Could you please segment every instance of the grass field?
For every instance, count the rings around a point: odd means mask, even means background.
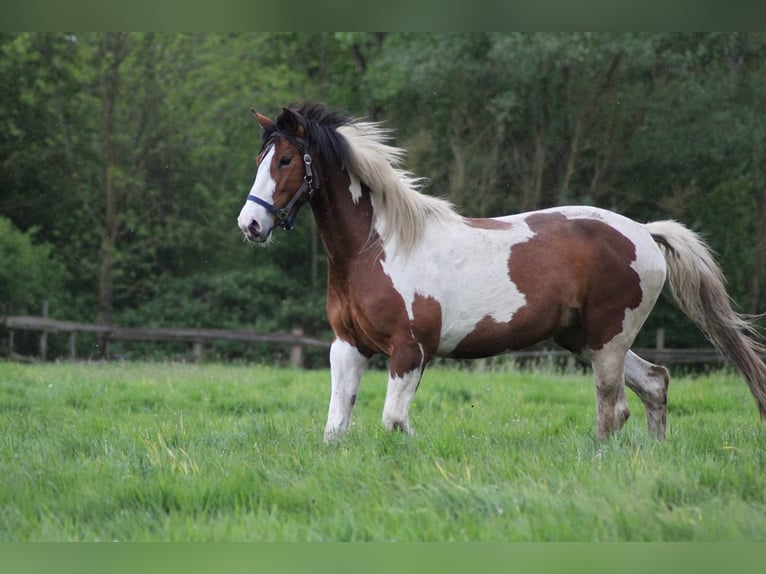
[[[439,368],[427,372],[410,412],[417,436],[385,433],[380,423],[386,376],[378,371],[365,374],[349,435],[337,445],[322,443],[329,388],[329,373],[248,366],[161,364],[0,364],[0,540],[241,541],[608,541],[659,540],[730,541],[766,539],[766,434],[743,380],[725,372],[702,377],[671,380],[668,441],[660,444],[647,438],[643,409],[634,394],[627,397],[634,415],[620,434],[603,445],[594,441],[595,398],[590,377],[548,373],[484,372]]]

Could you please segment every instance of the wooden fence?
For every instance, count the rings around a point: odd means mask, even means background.
[[[19,357],[15,350],[14,331],[30,331],[39,332],[39,349],[38,360],[46,360],[48,353],[48,333],[68,333],[68,357],[75,360],[77,356],[77,333],[87,333],[99,335],[107,347],[103,351],[104,356],[109,356],[109,341],[185,341],[192,345],[191,360],[198,360],[202,358],[204,344],[219,341],[236,341],[287,345],[291,348],[289,361],[296,366],[302,366],[304,347],[330,348],[330,341],[306,336],[298,327],[289,334],[265,334],[243,329],[173,328],[121,327],[56,320],[45,316],[0,316],[0,325],[8,329],[8,349],[11,356]],[[664,349],[664,332],[658,329],[655,348],[633,349],[641,356],[648,360],[659,364],[684,363],[690,364],[721,363],[725,360],[714,348],[696,349]],[[553,360],[566,361],[568,357],[573,367],[574,358],[567,351],[552,349],[533,349],[511,353],[510,356],[522,362]]]
[[[47,360],[48,333],[68,333],[68,355],[70,359],[75,359],[77,355],[76,346],[78,333],[87,333],[99,335],[107,346],[103,351],[104,356],[109,356],[108,344],[112,341],[185,341],[192,344],[192,359],[199,360],[202,356],[203,344],[218,341],[231,341],[273,343],[291,346],[290,362],[299,367],[303,362],[303,347],[318,347],[329,348],[331,342],[305,336],[298,327],[290,334],[266,334],[244,329],[172,328],[124,327],[91,324],[56,320],[48,317],[30,316],[8,316],[0,318],[0,325],[7,327],[10,355],[16,356],[14,331],[39,331],[39,360]]]

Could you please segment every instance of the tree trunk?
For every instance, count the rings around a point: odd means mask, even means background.
[[[118,230],[116,176],[117,166],[113,142],[116,104],[119,92],[119,70],[123,55],[123,37],[119,35],[105,35],[102,45],[102,57],[107,61],[103,79],[104,96],[102,115],[102,158],[104,169],[104,217],[101,227],[101,237],[99,259],[99,274],[97,324],[112,325],[113,301],[113,278]],[[102,356],[108,356],[108,337],[100,336],[99,345]]]

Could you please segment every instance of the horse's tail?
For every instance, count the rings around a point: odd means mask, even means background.
[[[647,229],[663,251],[668,266],[668,281],[676,304],[706,335],[719,351],[733,363],[745,377],[749,388],[757,403],[762,421],[766,421],[766,366],[759,355],[766,355],[766,347],[753,339],[758,333],[753,321],[756,317],[747,317],[739,314],[733,310],[730,298],[725,289],[725,279],[710,250],[699,236],[678,222],[672,221],[659,221],[646,224]]]

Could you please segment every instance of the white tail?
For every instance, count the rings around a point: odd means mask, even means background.
[[[678,222],[672,221],[658,221],[644,225],[662,249],[668,266],[668,281],[675,301],[681,310],[694,321],[721,353],[725,356],[741,371],[758,405],[761,419],[766,421],[766,366],[759,355],[766,355],[766,347],[755,340],[756,330],[752,322],[732,309],[730,298],[725,289],[725,279],[710,250],[699,236]]]

